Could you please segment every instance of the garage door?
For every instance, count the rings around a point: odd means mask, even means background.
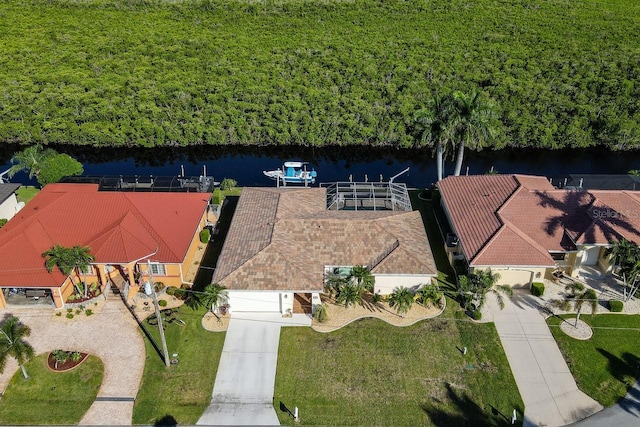
[[[231,312],[281,312],[280,303],[280,293],[276,292],[247,292],[229,291],[229,303]]]
[[[532,279],[533,273],[529,271],[517,270],[501,270],[497,269],[492,271],[492,272],[500,274],[500,278],[497,284],[502,285],[507,285],[511,287],[516,288],[528,287]]]

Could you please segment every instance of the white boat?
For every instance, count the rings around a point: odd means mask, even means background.
[[[290,161],[289,162],[285,162],[282,168],[270,171],[263,171],[263,174],[269,178],[285,185],[288,184],[304,184],[306,185],[315,183],[315,180],[317,176],[317,172],[314,170],[307,170],[307,166],[308,162]]]

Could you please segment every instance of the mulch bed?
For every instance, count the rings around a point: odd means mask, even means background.
[[[88,357],[88,353],[80,353],[81,357],[78,361],[72,361],[70,355],[68,360],[63,363],[59,361],[56,368],[56,362],[51,353],[49,353],[47,360],[47,364],[49,369],[55,372],[64,372],[69,371],[80,365]]]

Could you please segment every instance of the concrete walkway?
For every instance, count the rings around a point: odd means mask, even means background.
[[[34,348],[37,355],[58,349],[80,351],[99,357],[104,365],[103,380],[96,399],[80,422],[81,425],[131,425],[132,421],[133,406],[143,374],[145,351],[143,339],[137,328],[137,324],[118,297],[113,296],[90,317],[83,314],[77,315],[72,319],[66,319],[66,310],[61,317],[55,316],[52,308],[46,307],[10,308],[3,316],[15,315],[23,323],[31,328],[31,335],[26,339]],[[0,393],[4,392],[10,380],[19,367],[13,358],[9,358],[4,373],[0,374]]]
[[[284,318],[278,313],[233,313],[229,324],[213,390],[211,403],[198,421],[197,425],[280,425],[273,404],[273,400],[280,331],[280,326],[310,326],[312,320],[304,315],[295,315],[291,318]]]
[[[571,373],[541,313],[535,297],[527,293],[515,293],[513,300],[505,299],[506,307],[501,311],[494,299],[489,299],[487,303],[521,395],[525,405],[524,426],[561,426],[578,421],[602,409],[601,405],[579,390]]]
[[[584,420],[574,424],[571,426],[584,427],[599,427],[604,426],[627,427],[636,427],[640,425],[640,381],[636,381],[634,385],[629,391],[625,397],[616,404],[596,414],[591,416]]]

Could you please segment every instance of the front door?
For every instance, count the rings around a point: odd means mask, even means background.
[[[600,250],[600,247],[596,246],[597,247],[592,247],[584,250],[582,258],[581,265],[589,266],[593,266],[597,264],[598,259]]]

